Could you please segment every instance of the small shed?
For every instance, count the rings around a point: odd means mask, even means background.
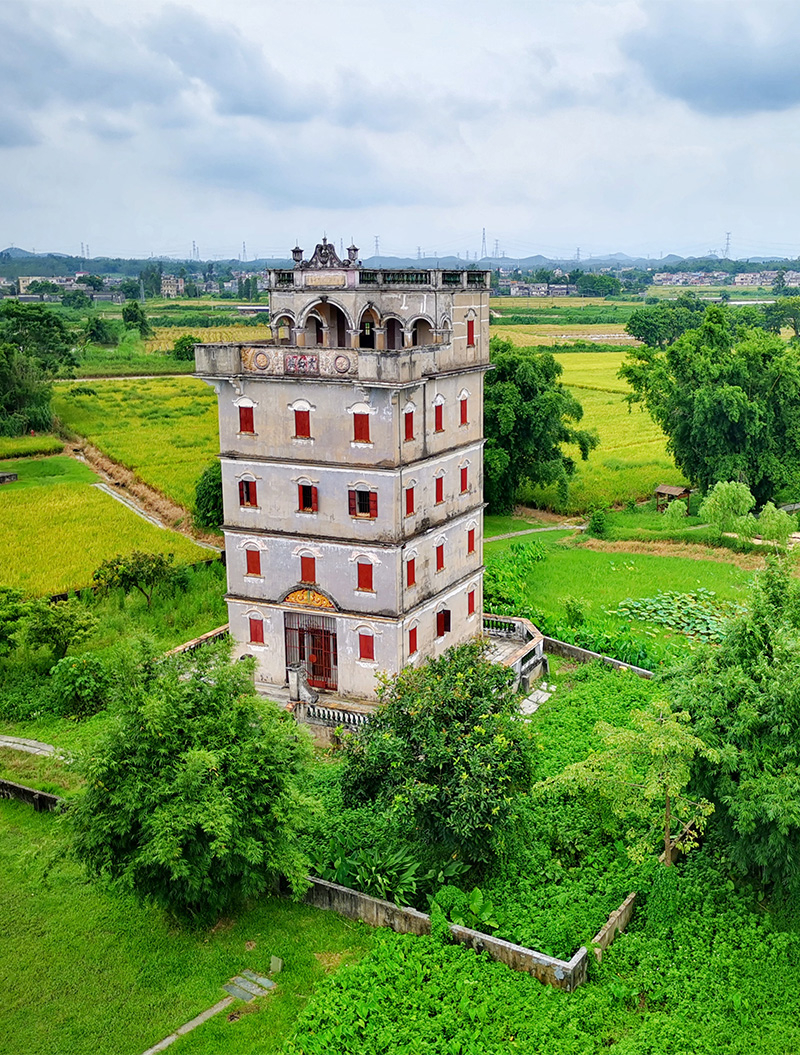
[[[682,500],[687,502],[686,511],[688,516],[690,492],[690,487],[681,486],[663,485],[656,486],[654,493],[656,500],[657,511],[662,513],[673,500]]]

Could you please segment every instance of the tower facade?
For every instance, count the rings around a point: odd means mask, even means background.
[[[482,633],[483,441],[483,375],[489,363],[489,272],[362,269],[352,245],[344,262],[324,239],[308,261],[299,248],[293,251],[295,268],[269,273],[271,341],[236,344],[197,345],[196,373],[218,393],[230,629],[239,655],[254,655],[258,687],[285,685],[289,668],[303,666],[312,687],[352,699],[375,699],[378,672],[395,672]]]

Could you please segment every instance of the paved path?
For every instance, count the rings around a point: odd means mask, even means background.
[[[485,536],[484,541],[485,543],[542,532],[569,530],[585,530],[586,524],[566,524],[534,528],[497,535],[489,536]]]
[[[48,744],[35,740],[17,737],[0,735],[0,747],[17,750],[36,755],[43,755],[47,756],[56,754],[57,750],[53,745]]]

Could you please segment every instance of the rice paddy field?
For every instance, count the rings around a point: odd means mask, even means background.
[[[565,325],[547,324],[491,325],[491,335],[510,341],[518,347],[527,347],[545,345],[573,344],[577,341],[586,341],[614,345],[637,346],[640,342],[625,332],[623,323],[612,322],[595,324],[573,324]]]
[[[152,336],[145,340],[145,348],[148,353],[170,351],[178,337],[188,335],[196,336],[201,343],[234,342],[247,342],[271,339],[272,334],[269,325],[252,326],[248,325],[226,325],[218,327],[197,328],[177,326],[171,327],[156,327]]]
[[[56,385],[53,401],[53,410],[68,428],[86,438],[111,458],[135,471],[142,480],[188,508],[193,506],[196,480],[219,451],[216,395],[209,386],[194,378],[167,377],[158,379],[127,379],[92,382],[93,395],[74,394],[70,385]]]
[[[182,535],[150,524],[107,494],[92,485],[99,479],[87,466],[64,455],[42,458],[21,458],[0,463],[0,471],[17,472],[20,480],[0,487],[0,585],[19,589],[30,595],[45,596],[91,585],[92,572],[104,560],[135,549],[151,552],[174,553],[179,563],[191,563],[207,559],[210,553]]]

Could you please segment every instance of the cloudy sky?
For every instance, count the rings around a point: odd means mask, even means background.
[[[723,249],[729,231],[732,256],[800,254],[800,47],[800,6],[793,0],[368,0],[191,0],[167,4],[156,0],[0,0],[0,245],[76,253],[87,243],[93,255],[190,255],[194,239],[203,258],[246,255],[284,255],[297,239],[307,249],[323,234],[346,245],[352,237],[368,256],[379,236],[382,254],[475,254],[484,228],[490,254],[496,243],[508,256],[624,253],[693,255]]]

